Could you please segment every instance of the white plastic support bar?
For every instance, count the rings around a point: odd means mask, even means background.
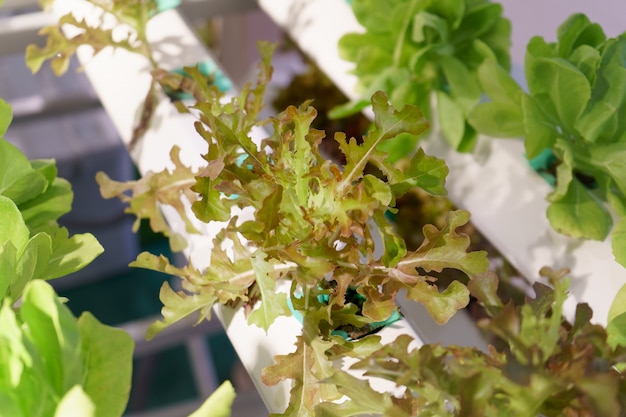
[[[435,130],[423,145],[426,152],[444,158],[450,169],[446,185],[451,199],[457,206],[471,211],[473,222],[484,236],[527,278],[533,281],[539,279],[539,271],[544,266],[555,268],[570,268],[572,296],[566,306],[566,312],[572,317],[576,302],[588,302],[594,312],[594,321],[605,324],[612,298],[626,281],[626,269],[616,262],[612,254],[610,239],[600,242],[568,238],[555,232],[550,226],[545,215],[547,207],[546,196],[550,191],[549,187],[528,165],[525,159],[522,142],[514,140],[493,140],[482,137],[475,153],[470,155],[457,153],[449,147]],[[260,5],[300,46],[349,98],[357,98],[355,91],[357,80],[349,72],[353,66],[339,57],[337,44],[343,33],[364,32],[353,14],[349,5],[343,0],[259,0]],[[623,20],[613,12],[624,8],[622,0],[607,0],[602,6],[582,0],[549,5],[539,0],[521,3],[511,0],[502,1],[513,26],[514,64],[521,68],[524,49],[518,47],[525,44],[530,31],[541,23],[541,34],[554,39],[558,24],[570,14],[577,11],[589,13],[596,20],[608,22],[609,36],[621,32],[615,25],[623,25]],[[544,8],[554,12],[541,12]]]
[[[78,51],[86,73],[124,142],[128,144],[138,117],[138,111],[149,87],[150,77],[148,64],[144,58],[124,51],[104,50],[94,58],[88,48],[83,48]],[[288,402],[290,386],[289,380],[273,387],[265,386],[261,381],[261,370],[272,363],[275,355],[288,353],[293,350],[297,335],[301,333],[301,324],[291,317],[280,317],[271,327],[268,333],[257,327],[248,325],[242,309],[233,310],[219,305],[214,311],[222,322],[229,338],[270,412],[283,412]],[[192,166],[200,166],[205,163],[200,154],[206,149],[206,142],[195,133],[192,116],[179,114],[164,96],[157,106],[155,119],[132,154],[141,172],[159,171],[170,165],[169,151],[174,144],[180,147],[183,162]],[[148,34],[160,62],[166,68],[173,68],[211,58],[177,12],[171,10],[156,16],[150,23]],[[196,268],[208,264],[207,256],[212,245],[212,237],[224,226],[216,223],[195,225],[203,231],[203,235],[188,235],[181,219],[164,208],[164,214],[173,230],[188,237],[188,248],[186,253]],[[422,343],[405,319],[386,328],[380,332],[385,341],[391,341],[400,334],[409,334],[414,337],[416,346]],[[91,10],[85,3],[75,0],[66,0],[56,2],[58,15],[69,9],[89,17]],[[388,389],[387,384],[376,384],[381,389]]]

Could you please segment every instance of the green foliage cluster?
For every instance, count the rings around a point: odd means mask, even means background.
[[[437,322],[444,323],[470,300],[467,287],[456,281],[441,292],[434,284],[438,272],[450,267],[473,277],[489,268],[485,252],[467,252],[469,238],[456,230],[470,219],[465,211],[451,212],[444,228],[426,227],[424,243],[415,251],[409,251],[384,216],[393,206],[396,198],[416,186],[434,194],[443,194],[447,168],[443,162],[418,150],[404,171],[395,167],[378,147],[402,133],[418,134],[429,126],[417,107],[408,106],[399,111],[392,108],[382,92],[371,98],[376,122],[361,142],[339,133],[334,136],[347,161],[343,168],[321,157],[318,147],[325,133],[309,128],[317,112],[306,101],[298,108],[291,106],[270,120],[258,120],[265,88],[271,74],[271,46],[262,46],[263,61],[257,86],[246,86],[238,96],[224,103],[218,88],[207,85],[206,78],[195,68],[184,68],[196,85],[195,95],[202,99],[191,108],[198,116],[195,129],[207,141],[206,166],[193,173],[178,160],[178,148],[171,149],[174,169],[148,174],[142,179],[128,183],[114,182],[101,172],[97,178],[104,196],[130,200],[129,212],[161,222],[160,205],[174,206],[189,226],[188,232],[195,231],[181,200],[188,200],[195,218],[204,222],[220,221],[229,222],[213,243],[210,266],[203,270],[171,265],[166,258],[143,252],[132,265],[181,276],[183,289],[175,292],[166,282],[161,291],[164,320],[150,327],[148,338],[186,316],[199,311],[199,319],[208,318],[215,303],[247,305],[249,323],[267,329],[279,315],[291,315],[286,299],[303,315],[304,329],[295,353],[279,360],[265,375],[266,383],[275,383],[282,378],[296,379],[287,415],[313,415],[316,402],[335,399],[337,392],[327,392],[311,381],[320,381],[325,377],[316,370],[334,367],[324,352],[330,348],[345,349],[346,340],[331,335],[334,328],[347,325],[358,327],[387,319],[396,310],[395,295],[405,289],[408,297],[424,305]],[[257,125],[269,125],[271,134],[257,144],[250,139],[250,130]],[[346,299],[346,293],[354,288],[366,299],[361,310]],[[230,215],[234,208],[252,210],[252,220],[240,221]],[[364,173],[369,163],[382,172],[380,177]],[[279,282],[291,282],[289,295],[278,291]],[[225,241],[232,244],[231,256],[223,249]],[[376,240],[382,241],[382,255],[377,255]],[[303,375],[305,363],[318,363]],[[293,364],[299,364],[300,373],[292,373]]]
[[[365,98],[336,109],[332,114],[337,117],[358,111],[369,104],[369,98],[374,91],[380,90],[388,92],[393,105],[399,107],[405,104],[415,104],[429,116],[432,94],[436,97],[437,115],[443,134],[453,147],[462,151],[471,151],[478,133],[468,122],[467,115],[480,100],[482,91],[477,74],[478,67],[487,59],[494,59],[505,68],[509,68],[510,22],[502,16],[502,5],[486,0],[398,0],[381,2],[374,0],[354,0],[352,6],[355,16],[366,32],[346,34],[339,42],[339,53],[345,59],[355,63],[354,74],[358,76],[358,89]],[[410,141],[415,149],[416,135],[411,138],[405,136],[402,141]],[[406,150],[406,144],[396,144]]]
[[[73,196],[69,182],[56,177],[57,170],[53,160],[29,161],[19,150],[0,137],[0,409],[0,415],[20,417],[76,416],[93,417],[120,416],[124,411],[130,390],[133,341],[125,332],[100,324],[90,313],[85,313],[77,320],[45,281],[81,270],[104,250],[91,234],[69,236],[68,231],[58,225],[57,219],[70,210]],[[0,99],[0,135],[4,134],[11,120],[11,110],[8,104]]]
[[[81,269],[104,251],[92,234],[78,234],[70,237],[67,229],[58,225],[57,220],[60,216],[70,211],[73,195],[69,182],[56,176],[57,170],[53,160],[28,160],[22,152],[4,139],[0,139],[0,216],[3,230],[0,234],[0,261],[3,266],[0,281],[0,296],[16,300],[20,297],[27,283],[35,279],[47,280],[64,276]],[[0,136],[4,133],[11,119],[10,107],[0,99]]]
[[[626,411],[626,381],[622,372],[626,356],[624,345],[610,345],[605,329],[590,322],[592,312],[586,304],[578,305],[573,324],[564,319],[562,308],[567,295],[568,283],[562,272],[543,270],[551,285],[536,283],[534,287],[535,296],[519,306],[502,303],[497,294],[498,279],[490,272],[476,278],[467,286],[489,315],[479,323],[481,327],[498,336],[505,349],[497,349],[491,345],[487,351],[467,347],[431,345],[414,346],[410,337],[405,335],[353,365],[352,369],[364,372],[366,376],[385,379],[405,389],[398,395],[377,392],[361,381],[345,375],[333,375],[327,382],[336,384],[340,391],[353,400],[337,404],[322,404],[319,416],[348,416],[369,414],[389,416],[511,416],[516,417],[555,416],[594,416],[619,417]]]
[[[557,42],[549,43],[540,37],[532,38],[527,47],[525,67],[529,92],[524,92],[507,73],[493,61],[484,63],[478,71],[483,89],[492,101],[478,105],[469,118],[480,131],[499,137],[524,137],[527,157],[534,158],[547,149],[552,151],[557,159],[555,170],[556,187],[548,197],[550,204],[546,215],[556,230],[569,236],[600,240],[604,240],[612,229],[613,252],[618,262],[626,267],[626,88],[626,35],[608,39],[600,26],[591,22],[584,14],[574,14],[558,28]],[[614,215],[617,221],[612,228]]]

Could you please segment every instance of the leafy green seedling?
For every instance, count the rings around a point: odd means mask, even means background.
[[[207,141],[206,166],[194,171],[182,164],[176,147],[171,150],[173,169],[148,174],[137,182],[119,183],[100,173],[97,178],[104,197],[118,197],[131,203],[128,210],[140,218],[148,218],[159,227],[166,227],[160,211],[163,204],[173,207],[186,222],[188,232],[194,232],[196,221],[228,223],[214,240],[208,268],[171,265],[166,258],[142,252],[132,265],[182,277],[182,290],[174,290],[166,281],[161,290],[163,320],[153,324],[148,331],[149,338],[189,315],[198,314],[198,321],[210,317],[213,305],[242,306],[248,314],[248,323],[267,330],[279,316],[291,316],[287,296],[294,310],[302,315],[303,329],[293,354],[278,358],[276,364],[264,371],[263,380],[272,385],[283,379],[296,379],[287,414],[313,415],[316,404],[335,395],[322,381],[334,370],[329,350],[351,350],[352,343],[378,346],[378,337],[369,335],[355,343],[332,334],[335,327],[359,328],[386,320],[396,312],[395,296],[403,289],[409,298],[423,304],[437,322],[444,323],[469,301],[469,291],[458,281],[440,290],[435,284],[437,273],[449,267],[473,277],[489,268],[485,252],[468,252],[469,238],[458,230],[469,221],[469,212],[452,211],[442,229],[430,225],[424,229],[425,241],[416,251],[408,251],[404,242],[384,217],[393,207],[397,198],[416,186],[438,195],[445,194],[444,180],[448,170],[443,161],[417,150],[403,170],[395,166],[381,147],[401,134],[421,134],[429,125],[420,110],[410,104],[397,111],[382,92],[374,93],[371,102],[375,116],[371,130],[359,141],[339,132],[334,138],[347,161],[343,168],[322,156],[318,147],[325,133],[311,128],[316,111],[308,102],[288,108],[275,117],[259,121],[265,89],[272,71],[270,64],[273,47],[261,45],[263,61],[256,86],[247,85],[239,95],[227,101],[215,85],[209,85],[198,67],[185,68],[199,102],[187,110],[197,115],[196,130]],[[253,142],[250,131],[255,126],[270,124],[270,133],[258,143]],[[244,222],[230,216],[233,210],[246,209],[252,216]],[[358,307],[346,294],[355,290],[365,300]],[[287,295],[278,291],[281,281],[291,284]],[[370,165],[378,169],[379,176],[368,173]]]
[[[460,0],[447,1],[433,0],[398,0],[383,2],[372,0],[353,0],[352,7],[358,21],[365,29],[365,33],[353,33],[345,35],[339,42],[339,51],[343,58],[356,64],[353,72],[359,78],[358,89],[364,98],[333,109],[332,116],[339,117],[359,111],[369,104],[369,97],[377,90],[388,92],[391,102],[398,108],[406,104],[418,105],[429,118],[432,95],[436,97],[437,115],[443,134],[453,147],[461,151],[471,151],[478,133],[467,121],[467,116],[480,99],[482,90],[478,81],[477,69],[486,59],[494,59],[504,68],[509,68],[510,22],[502,16],[502,5],[485,0],[480,1]],[[410,149],[414,149],[418,135],[402,135],[394,145],[386,145],[392,159],[396,160],[406,156],[406,141],[412,142]]]
[[[540,37],[533,37],[528,44],[525,64],[528,92],[524,92],[494,61],[485,62],[478,71],[483,88],[493,101],[476,106],[469,118],[481,132],[503,137],[524,136],[527,157],[532,159],[549,150],[557,159],[553,174],[557,180],[554,190],[548,197],[550,204],[547,214],[551,224],[557,231],[573,237],[604,240],[612,229],[613,254],[618,262],[626,267],[626,87],[626,35],[608,39],[599,25],[592,23],[583,14],[574,14],[558,28],[557,41],[550,44]],[[613,216],[618,220],[613,227]]]
[[[0,415],[24,417],[80,415],[87,417],[118,417],[124,412],[130,391],[133,343],[132,338],[122,330],[103,325],[87,312],[77,320],[59,299],[50,285],[40,280],[27,283],[18,315],[11,307],[13,299],[4,297],[0,311],[0,365],[4,371],[0,379]]]
[[[77,320],[45,280],[60,277],[79,270],[88,264],[103,251],[102,247],[91,234],[69,236],[68,231],[58,225],[57,218],[70,210],[73,195],[69,183],[56,177],[57,170],[53,160],[30,161],[19,149],[0,137],[0,370],[0,416],[37,417],[78,415],[88,417],[118,417],[124,412],[130,391],[133,342],[132,338],[121,330],[103,325],[87,312]],[[11,108],[0,99],[0,130],[3,134],[11,119]]]

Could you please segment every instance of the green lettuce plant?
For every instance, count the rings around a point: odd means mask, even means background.
[[[248,322],[267,330],[278,316],[292,315],[287,300],[303,317],[303,334],[298,337],[295,353],[281,359],[264,373],[264,381],[272,385],[283,379],[295,379],[287,415],[314,415],[317,402],[336,398],[337,390],[326,390],[322,382],[333,367],[328,350],[353,350],[353,342],[334,335],[336,328],[357,328],[389,318],[396,311],[395,294],[404,289],[410,299],[422,303],[437,322],[443,323],[469,302],[469,291],[458,281],[441,290],[434,285],[437,272],[450,267],[472,277],[488,269],[486,252],[467,252],[469,238],[456,230],[470,219],[465,211],[451,212],[444,228],[427,227],[424,231],[426,238],[417,250],[409,252],[384,215],[393,208],[394,200],[415,186],[433,193],[444,194],[445,163],[418,150],[404,171],[393,166],[379,146],[403,133],[418,134],[429,126],[419,110],[412,105],[396,111],[381,92],[372,97],[376,123],[361,141],[337,133],[334,138],[348,161],[342,168],[320,156],[318,146],[325,133],[309,128],[317,112],[306,101],[298,108],[291,106],[270,120],[257,120],[271,72],[270,62],[272,47],[262,46],[263,63],[257,85],[245,87],[237,97],[223,104],[222,94],[195,68],[184,68],[198,88],[195,95],[203,99],[191,108],[198,116],[195,129],[207,141],[206,166],[196,171],[181,164],[176,147],[170,152],[174,169],[148,173],[141,179],[127,183],[114,182],[101,172],[97,177],[103,195],[131,202],[128,211],[164,226],[159,207],[166,204],[175,208],[193,233],[193,221],[224,221],[229,223],[213,242],[210,267],[199,271],[192,263],[183,267],[171,265],[166,258],[143,252],[132,265],[181,276],[183,289],[175,292],[166,281],[161,290],[164,320],[150,326],[148,338],[186,316],[197,313],[200,320],[209,317],[214,304],[239,305],[249,311]],[[250,137],[251,127],[268,124],[272,133],[256,145]],[[234,208],[252,210],[252,219],[241,222],[230,214]],[[354,290],[365,299],[360,307],[346,295]],[[368,163],[380,170],[381,176],[364,173]],[[291,285],[288,294],[278,291],[279,283],[285,281]],[[190,219],[182,201],[189,200],[195,220]],[[225,242],[233,243],[231,256],[222,248]],[[374,242],[380,238],[384,249],[380,256]]]
[[[11,110],[8,104],[0,99],[0,370],[0,415],[20,417],[55,416],[120,416],[124,411],[130,390],[133,341],[124,331],[100,324],[89,312],[76,319],[45,280],[57,278],[82,269],[104,250],[92,234],[69,235],[67,229],[58,226],[57,219],[70,210],[73,196],[69,182],[56,177],[56,167],[53,160],[29,161],[19,150],[2,138],[11,120]]]
[[[77,234],[70,237],[67,229],[58,225],[57,220],[60,216],[70,211],[73,194],[69,182],[56,176],[57,170],[53,160],[37,160],[31,161],[16,147],[0,137],[0,213],[3,231],[0,235],[0,260],[3,264],[3,278],[0,282],[0,296],[18,300],[28,282],[37,279],[47,280],[64,276],[81,269],[104,251],[92,234]],[[0,135],[4,134],[11,119],[10,107],[0,99]]]
[[[613,252],[617,261],[626,267],[626,90],[621,87],[626,86],[626,35],[608,39],[600,26],[581,14],[574,14],[558,28],[556,42],[549,43],[540,37],[532,38],[527,47],[525,66],[528,92],[523,91],[494,61],[483,63],[478,72],[484,90],[491,100],[476,107],[470,116],[470,121],[481,131],[498,137],[516,137],[523,136],[527,157],[533,159],[548,151],[554,156],[552,165],[545,168],[556,177],[555,189],[547,196],[550,203],[547,214],[550,223],[557,231],[573,237],[602,240],[612,231]]]
[[[369,97],[377,90],[388,92],[391,101],[396,108],[408,104],[416,104],[429,118],[432,95],[436,97],[437,115],[439,124],[444,136],[455,149],[470,152],[477,136],[475,129],[468,123],[467,116],[480,99],[482,92],[476,69],[487,59],[494,59],[505,68],[509,68],[510,22],[502,16],[502,5],[486,0],[398,0],[382,2],[374,0],[353,0],[352,6],[355,16],[364,29],[365,33],[351,33],[343,36],[339,43],[339,53],[345,59],[355,63],[354,73],[358,78],[357,91],[363,94],[364,98],[335,109],[331,114],[336,117],[359,111],[369,104]],[[414,151],[417,137],[406,137],[394,144],[392,155],[398,159]]]

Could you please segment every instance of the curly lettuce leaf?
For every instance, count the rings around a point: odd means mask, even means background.
[[[114,38],[112,29],[105,29],[88,25],[85,20],[79,20],[70,13],[60,18],[57,26],[47,26],[40,30],[39,34],[47,37],[45,46],[41,48],[33,44],[27,46],[25,56],[26,64],[33,73],[38,72],[46,60],[50,60],[50,65],[54,73],[59,76],[64,74],[68,70],[71,58],[79,47],[83,45],[90,45],[96,54],[109,46],[131,50],[135,49],[131,41],[130,34],[126,39],[118,40]],[[81,30],[80,34],[70,37],[64,34],[60,28],[64,25],[69,25]]]
[[[185,222],[187,233],[199,233],[187,213],[187,205],[196,202],[198,195],[191,190],[196,183],[195,177],[197,173],[191,168],[183,164],[180,158],[180,148],[174,146],[170,152],[171,161],[174,167],[170,170],[166,169],[160,172],[148,172],[141,178],[135,181],[121,182],[112,180],[104,172],[99,172],[96,177],[102,196],[107,199],[115,197],[130,203],[125,212],[135,214],[136,220],[133,226],[134,231],[138,230],[141,219],[149,219],[152,230],[170,236],[170,229],[160,210],[160,205],[172,206]]]
[[[406,132],[414,134],[419,134],[425,131],[429,125],[419,109],[413,106],[407,106],[398,112],[390,104],[384,93],[378,92],[372,96],[372,105],[375,116],[374,127],[359,145],[354,139],[344,142],[340,141],[340,148],[346,157],[346,163],[342,181],[339,185],[340,191],[362,177],[366,163],[372,163],[384,173],[391,184],[398,183],[403,179],[401,173],[387,162],[388,154],[377,149],[380,144],[394,138],[399,134]]]
[[[431,225],[424,227],[425,240],[416,251],[408,253],[395,267],[397,272],[392,271],[393,276],[407,291],[407,297],[423,304],[431,316],[440,324],[444,324],[460,309],[466,306],[469,301],[469,293],[466,287],[458,281],[454,281],[441,293],[435,285],[428,283],[429,279],[428,275],[422,275],[431,272],[439,272],[449,267],[463,272],[471,279],[486,271],[489,266],[486,252],[467,252],[470,242],[468,236],[458,232],[457,229],[467,223],[469,219],[469,213],[464,211],[457,211],[449,213],[448,224],[440,230]]]

